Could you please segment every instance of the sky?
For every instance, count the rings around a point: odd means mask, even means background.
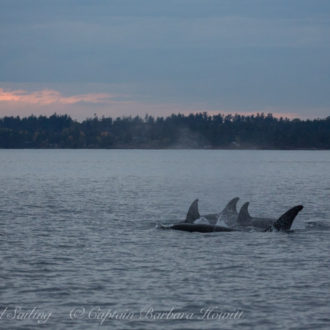
[[[272,113],[278,116],[306,118],[322,118],[330,116],[330,0],[322,0],[0,0],[0,116],[14,116],[68,114],[75,119],[81,120],[95,116],[112,116],[143,115],[164,116],[179,112],[185,114],[198,112],[251,114],[257,112]]]

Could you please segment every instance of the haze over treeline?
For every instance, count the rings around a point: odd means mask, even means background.
[[[66,115],[39,116],[19,117],[5,117],[0,119],[0,148],[221,148],[300,149],[330,149],[330,117],[323,119],[306,120],[282,118],[276,118],[269,114],[262,114],[244,116],[236,114],[232,115],[197,113],[188,115],[174,114],[168,117],[154,117],[147,115],[143,118],[139,117],[103,118],[94,117],[79,122]]]

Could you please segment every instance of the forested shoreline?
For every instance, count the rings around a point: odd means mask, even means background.
[[[237,114],[233,115],[197,113],[188,115],[176,114],[166,117],[154,117],[147,115],[142,118],[138,116],[116,118],[104,117],[100,118],[96,117],[79,122],[66,115],[39,116],[19,117],[6,117],[0,118],[0,148],[89,148],[94,149],[98,148],[167,149],[183,148],[234,149],[330,149],[330,117],[323,119],[306,120],[282,118],[276,118],[271,114],[261,114],[245,116]]]

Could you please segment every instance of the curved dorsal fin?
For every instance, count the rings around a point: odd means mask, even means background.
[[[298,205],[290,209],[286,212],[273,224],[273,228],[274,228],[278,231],[286,231],[290,230],[291,227],[294,220],[297,215],[303,208],[303,206],[302,205]],[[270,228],[268,229],[265,230],[268,231],[272,229]]]
[[[226,206],[225,207],[222,212],[230,211],[235,212],[237,213],[236,206],[239,199],[239,197],[236,197],[234,198],[228,202]]]
[[[193,223],[196,219],[200,218],[200,216],[198,208],[198,199],[196,199],[191,205],[188,211],[185,222],[188,223]]]
[[[252,217],[250,215],[248,210],[249,202],[247,202],[241,207],[237,220],[237,222],[242,225],[248,225],[251,221]]]

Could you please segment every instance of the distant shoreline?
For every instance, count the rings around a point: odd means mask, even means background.
[[[101,149],[178,150],[182,149],[199,150],[330,150],[330,116],[324,119],[304,120],[272,117],[272,114],[261,114],[246,116],[236,114],[232,115],[197,113],[188,115],[177,114],[166,117],[159,117],[155,118],[151,116],[140,117],[102,118],[95,117],[79,122],[66,115],[53,115],[49,117],[42,116],[18,117],[8,117],[0,118],[0,149]]]

